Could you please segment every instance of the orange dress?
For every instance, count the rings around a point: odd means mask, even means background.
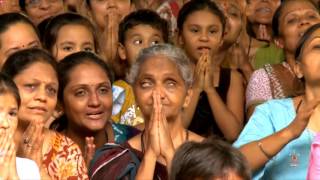
[[[54,131],[49,131],[49,138],[45,139],[43,151],[43,162],[42,162],[46,169],[48,174],[52,179],[57,180],[64,179],[68,180],[89,179],[86,165],[80,149],[77,144],[67,137]]]

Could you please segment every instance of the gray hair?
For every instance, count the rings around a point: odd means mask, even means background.
[[[153,57],[159,56],[163,56],[167,58],[175,64],[176,64],[178,70],[188,89],[192,86],[193,80],[193,73],[191,69],[191,63],[184,51],[179,48],[169,44],[158,44],[160,45],[155,45],[148,48],[144,49],[140,52],[136,61],[131,67],[128,74],[127,75],[127,80],[132,86],[136,81],[138,79],[136,79],[139,73],[141,65],[146,61],[151,59]]]

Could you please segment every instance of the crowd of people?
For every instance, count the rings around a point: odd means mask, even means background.
[[[298,179],[320,179],[320,90],[320,11],[320,0],[0,0],[0,179],[93,179],[169,179],[173,180],[198,179]]]

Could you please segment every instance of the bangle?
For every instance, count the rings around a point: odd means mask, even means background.
[[[267,153],[262,146],[262,144],[259,140],[258,145],[258,146],[262,153],[269,159],[270,159],[273,157]]]

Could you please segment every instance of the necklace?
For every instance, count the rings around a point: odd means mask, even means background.
[[[144,135],[145,131],[144,129],[141,134],[141,140],[140,138],[141,146],[141,150],[144,155],[145,151],[144,140]],[[186,128],[185,130],[185,135],[186,133],[185,137],[186,135],[185,142],[189,140],[189,132]]]

